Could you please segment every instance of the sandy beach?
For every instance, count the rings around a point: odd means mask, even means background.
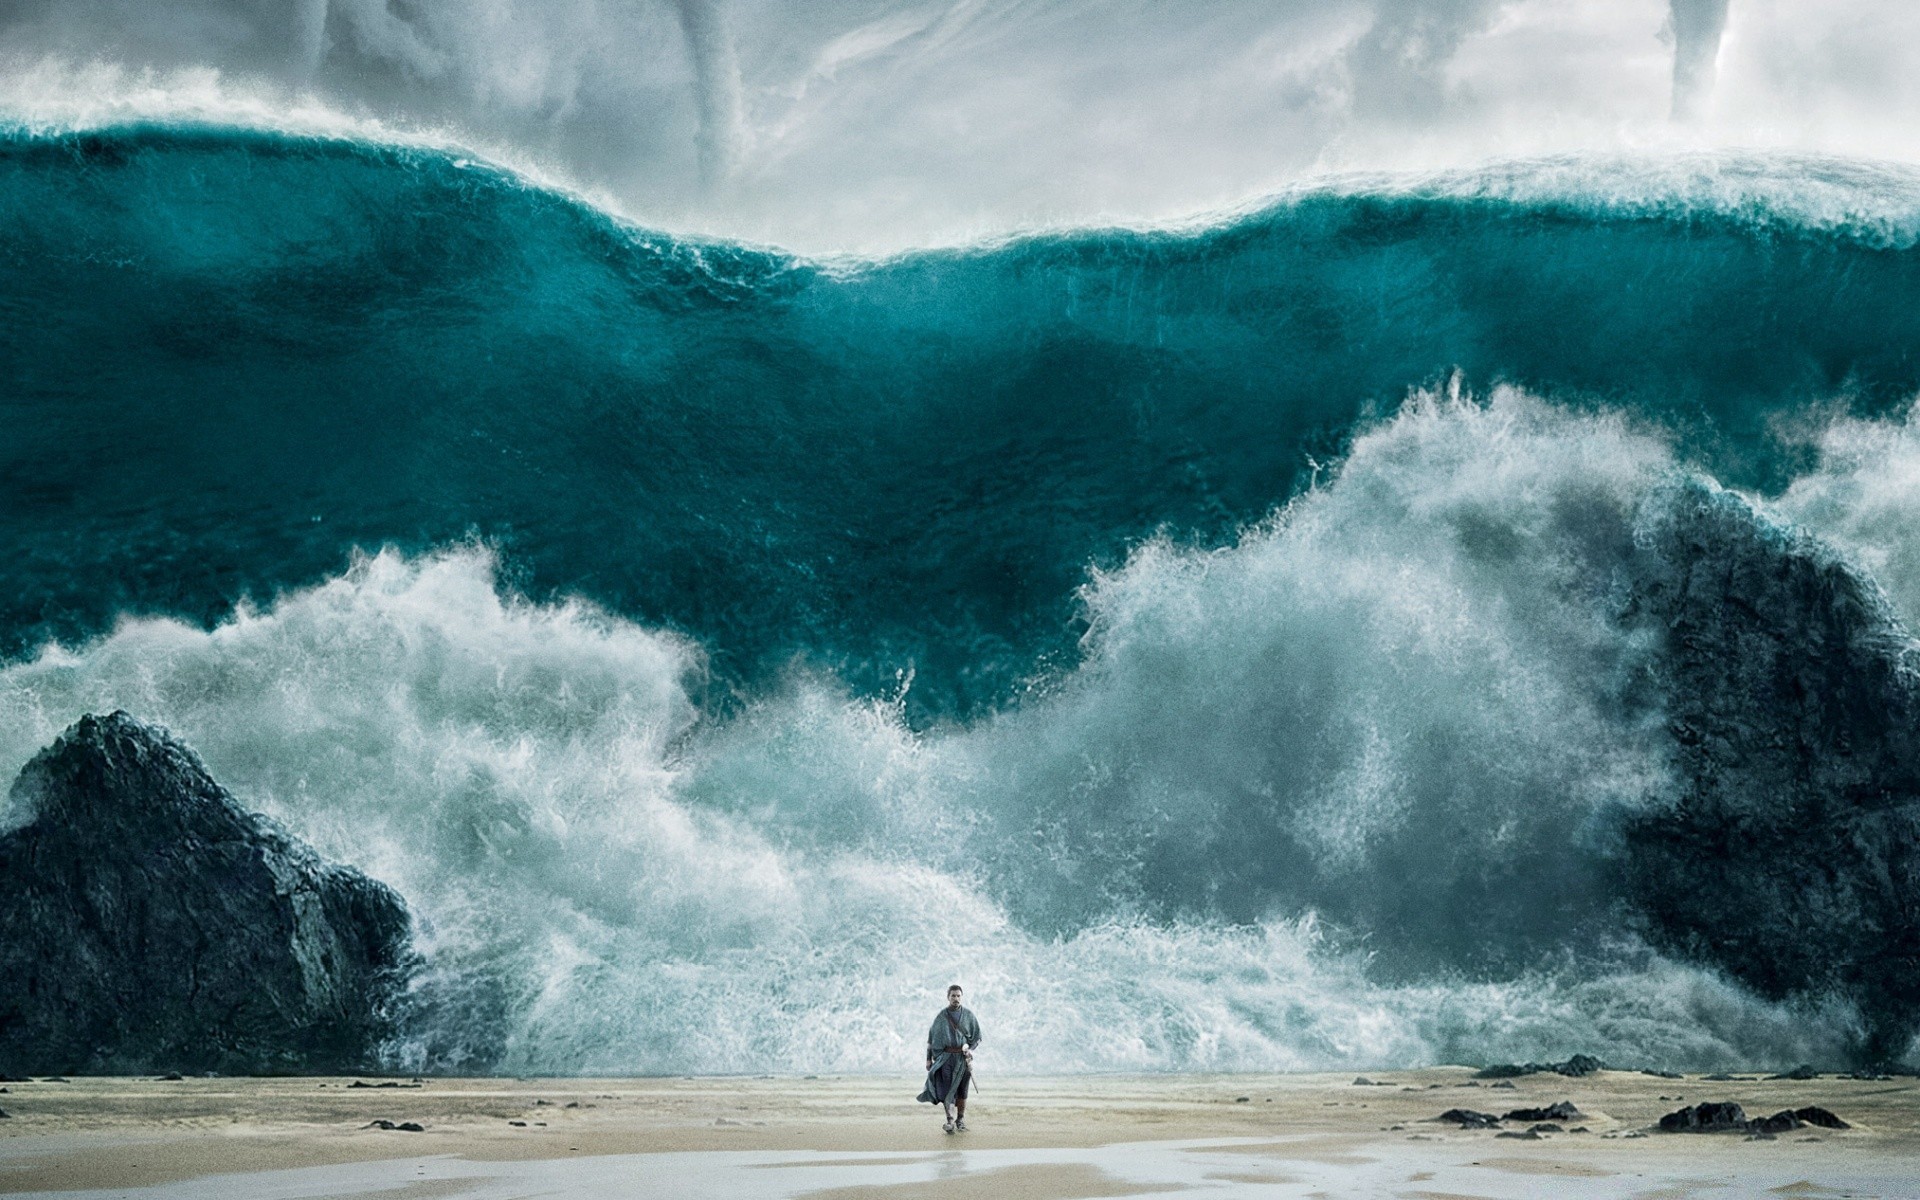
[[[969,1134],[943,1135],[931,1109],[910,1102],[916,1080],[871,1078],[429,1079],[83,1079],[10,1083],[0,1101],[0,1194],[210,1199],[214,1198],[613,1196],[879,1198],[1050,1200],[1195,1192],[1212,1196],[1659,1197],[1730,1195],[1920,1196],[1920,1080],[1667,1079],[1618,1071],[1581,1079],[1535,1074],[1498,1088],[1461,1067],[1371,1074],[1372,1087],[1344,1075],[989,1078],[975,1102]],[[1763,1142],[1741,1136],[1644,1133],[1664,1112],[1706,1100],[1736,1100],[1753,1116],[1814,1104],[1833,1110],[1854,1128],[1797,1130]],[[1584,1115],[1536,1138],[1462,1129],[1430,1119],[1455,1106],[1496,1114],[1570,1100]],[[421,1124],[423,1132],[379,1129],[377,1121]],[[1506,1134],[1525,1133],[1527,1122],[1507,1122]]]

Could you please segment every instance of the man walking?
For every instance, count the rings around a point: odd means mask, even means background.
[[[972,1073],[971,1066],[973,1051],[981,1041],[979,1025],[973,1013],[962,1006],[963,990],[957,983],[947,989],[947,1006],[936,1015],[928,1037],[926,1086],[917,1099],[922,1102],[942,1104],[946,1117],[943,1129],[948,1135],[968,1130],[964,1119]]]

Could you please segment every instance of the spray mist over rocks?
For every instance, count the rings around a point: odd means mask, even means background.
[[[1692,779],[1669,734],[1661,630],[1633,617],[1663,514],[1704,486],[1662,433],[1615,412],[1570,410],[1507,388],[1481,402],[1427,393],[1356,437],[1338,469],[1230,545],[1208,549],[1152,540],[1082,589],[1086,629],[1077,662],[1039,676],[1020,702],[969,721],[910,730],[897,697],[861,698],[814,670],[725,709],[703,703],[700,646],[583,601],[531,602],[502,587],[496,550],[468,543],[425,554],[365,553],[331,581],[240,608],[211,628],[135,616],[86,645],[50,646],[0,669],[0,773],[10,774],[79,713],[123,708],[173,729],[238,798],[407,897],[428,967],[397,1063],[520,1071],[887,1071],[915,1061],[926,998],[957,976],[994,1015],[996,1060],[1010,1070],[1300,1069],[1547,1058],[1576,1046],[1614,1062],[1688,1068],[1843,1059],[1859,1045],[1865,1017],[1827,976],[1756,996],[1713,960],[1633,915],[1624,847],[1637,823],[1681,803]]]

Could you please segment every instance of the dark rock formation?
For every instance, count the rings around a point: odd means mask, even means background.
[[[1585,1115],[1570,1101],[1564,1101],[1542,1108],[1522,1108],[1508,1111],[1502,1119],[1508,1121],[1533,1122],[1552,1122],[1578,1119]]]
[[[1834,1130],[1843,1130],[1851,1128],[1849,1124],[1830,1111],[1818,1106],[1806,1106],[1792,1111],[1792,1115],[1798,1120],[1806,1124]]]
[[[352,869],[328,863],[263,817],[245,812],[210,776],[194,754],[163,731],[118,712],[83,718],[24,768],[11,793],[10,831],[0,835],[0,981],[0,1063],[14,1070],[131,1074],[175,1071],[235,1073],[344,1072],[372,1067],[412,965],[408,912],[394,891]]]
[[[1710,1102],[1687,1107],[1665,1115],[1658,1121],[1661,1132],[1685,1132],[1696,1133],[1719,1132],[1748,1132],[1749,1122],[1741,1105],[1729,1102]]]
[[[1632,821],[1625,830],[1626,890],[1653,942],[1689,958],[1715,964],[1768,998],[1838,992],[1858,1004],[1868,1026],[1858,1053],[1870,1065],[1897,1057],[1920,1024],[1920,673],[1920,650],[1874,584],[1813,538],[1775,524],[1733,494],[1698,483],[1676,489],[1661,513],[1638,532],[1642,550],[1629,620],[1644,620],[1666,643],[1656,673],[1681,780],[1680,796]]]
[[[1576,1078],[1589,1076],[1607,1068],[1601,1060],[1587,1054],[1574,1054],[1567,1061],[1556,1063],[1494,1064],[1476,1071],[1475,1078],[1486,1079],[1505,1079],[1543,1073],[1553,1073]]]
[[[1757,1136],[1768,1137],[1810,1125],[1839,1130],[1849,1129],[1850,1125],[1828,1110],[1815,1106],[1780,1111],[1770,1116],[1748,1119],[1741,1105],[1734,1103],[1705,1103],[1678,1110],[1662,1117],[1658,1125],[1662,1132],[1742,1132]]]
[[[1447,1110],[1434,1120],[1458,1124],[1467,1129],[1488,1128],[1497,1128],[1500,1118],[1489,1114],[1467,1109],[1456,1108]]]

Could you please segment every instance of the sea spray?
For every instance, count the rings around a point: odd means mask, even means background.
[[[496,552],[468,543],[421,556],[367,553],[334,581],[240,608],[207,631],[167,618],[125,618],[111,634],[0,668],[0,769],[11,770],[79,712],[124,707],[171,727],[240,798],[402,891],[417,913],[431,973],[401,1063],[532,1071],[892,1070],[914,1061],[926,998],[959,976],[994,1019],[994,1053],[1004,1069],[1283,1069],[1549,1057],[1577,1047],[1617,1062],[1689,1067],[1841,1057],[1859,1027],[1843,996],[1774,1004],[1638,944],[1607,887],[1618,822],[1672,791],[1657,704],[1633,685],[1659,645],[1618,615],[1639,521],[1690,474],[1659,430],[1502,391],[1485,402],[1424,396],[1370,432],[1318,487],[1222,549],[1153,542],[1085,587],[1086,630],[1075,664],[1035,680],[1023,702],[998,714],[915,732],[896,697],[868,700],[809,670],[739,706],[704,706],[700,647],[585,602],[532,603],[500,585]]]

